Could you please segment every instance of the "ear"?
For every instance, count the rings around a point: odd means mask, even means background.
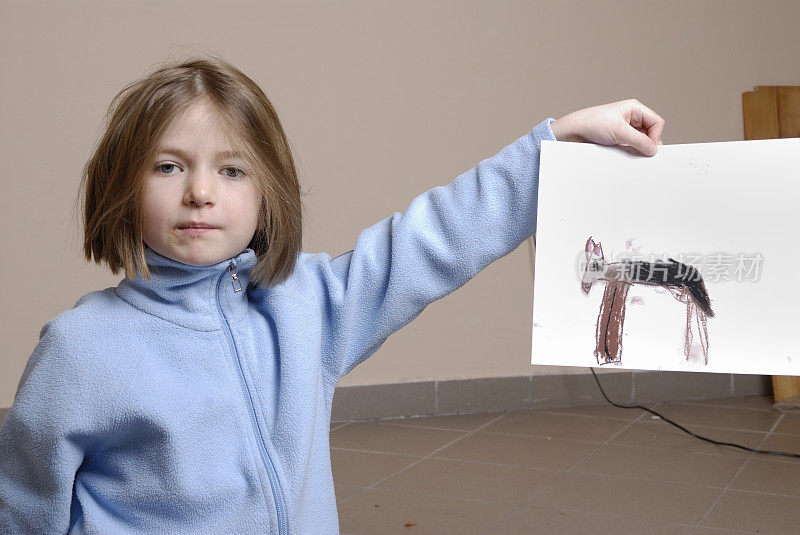
[[[594,254],[599,256],[604,259],[604,256],[601,243],[599,242],[594,245]]]
[[[595,247],[595,243],[592,238],[591,236],[590,236],[586,243],[585,248],[585,252],[590,253],[592,253]]]

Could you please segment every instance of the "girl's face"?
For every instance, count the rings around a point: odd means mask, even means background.
[[[211,265],[235,256],[247,247],[257,228],[261,197],[253,177],[246,174],[246,162],[242,159],[226,153],[232,150],[225,140],[226,126],[218,115],[206,103],[196,103],[174,119],[167,129],[156,159],[147,178],[143,196],[144,241],[155,252],[182,263],[198,266]],[[183,227],[202,223],[213,228],[202,230]]]

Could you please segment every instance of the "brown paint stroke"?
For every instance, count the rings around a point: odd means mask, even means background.
[[[599,365],[621,361],[622,339],[627,295],[631,284],[623,281],[608,281],[605,288],[596,328],[596,348],[594,353]]]

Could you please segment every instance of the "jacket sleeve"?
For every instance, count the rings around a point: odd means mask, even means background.
[[[555,140],[549,124],[555,119],[547,119],[492,157],[482,160],[473,168],[456,177],[450,184],[433,188],[413,199],[405,213],[397,213],[360,232],[353,250],[329,260],[323,270],[333,349],[324,363],[333,380],[337,380],[375,352],[390,335],[417,317],[428,304],[456,290],[489,264],[511,252],[535,232],[536,221],[540,144],[543,139]]]
[[[70,525],[71,506],[75,476],[87,452],[95,447],[81,405],[91,398],[85,394],[88,389],[85,382],[76,381],[75,351],[66,329],[55,324],[57,320],[51,320],[41,329],[39,341],[28,361],[17,388],[14,401],[0,429],[0,534],[48,534],[67,533]]]

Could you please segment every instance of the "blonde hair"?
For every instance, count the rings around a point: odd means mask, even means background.
[[[262,198],[257,229],[248,247],[255,251],[258,261],[251,273],[251,286],[263,288],[284,281],[293,271],[302,243],[301,193],[291,149],[274,107],[258,85],[238,69],[220,58],[210,56],[194,58],[162,66],[150,74],[125,86],[113,99],[105,116],[106,129],[84,168],[79,193],[84,230],[83,250],[87,261],[106,262],[115,275],[122,268],[131,280],[139,273],[150,279],[144,255],[142,199],[145,183],[157,154],[160,141],[172,120],[191,105],[200,102],[208,102],[230,127],[229,143],[243,155]]]

